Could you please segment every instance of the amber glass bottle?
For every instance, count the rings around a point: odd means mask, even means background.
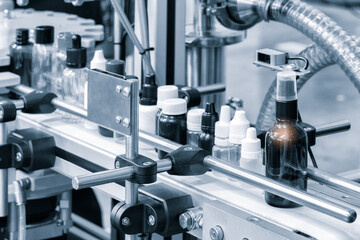
[[[297,117],[298,113],[297,100],[296,75],[294,72],[279,72],[277,78],[277,90],[276,113],[276,122],[272,128],[267,132],[265,142],[266,176],[297,189],[306,191],[307,187],[306,171],[307,165],[307,150],[308,148],[306,132],[297,124]],[[265,191],[265,199],[268,204],[276,207],[289,208],[298,206],[298,204],[286,199]]]

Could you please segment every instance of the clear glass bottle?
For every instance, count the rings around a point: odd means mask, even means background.
[[[51,91],[51,82],[52,60],[52,56],[55,50],[53,46],[54,38],[54,26],[38,26],[35,30],[35,43],[33,48],[32,61],[32,74],[31,79],[32,81],[31,86],[36,89],[46,91]]]
[[[32,55],[33,43],[29,42],[29,29],[20,28],[16,30],[16,41],[11,44],[9,50],[11,61],[11,71],[16,74],[20,76],[21,80],[21,84],[28,86],[30,86],[31,82],[32,66]]]
[[[197,109],[192,109],[188,111],[187,116],[187,144],[189,144],[197,147],[198,145],[200,136],[202,132],[201,129],[201,123],[202,115],[204,111],[204,109],[199,108]]]
[[[88,72],[86,66],[86,49],[81,46],[81,37],[78,35],[73,35],[72,40],[72,48],[67,49],[67,56],[66,63],[67,67],[63,70],[63,88],[62,95],[65,102],[76,105],[80,107],[84,107],[84,85],[87,80],[88,76]],[[71,115],[67,114],[62,118],[71,122],[77,122],[81,121],[81,119]]]
[[[240,166],[241,151],[242,141],[246,136],[246,132],[249,127],[250,127],[250,123],[247,118],[246,116],[246,112],[243,110],[237,110],[235,113],[234,118],[230,121],[229,142],[230,154],[229,163],[235,166]]]
[[[63,72],[66,67],[66,51],[67,49],[72,47],[72,39],[73,33],[67,32],[62,32],[57,35],[57,51],[53,54],[52,58],[52,62],[51,91],[57,95],[60,100],[62,97],[62,80]]]
[[[265,141],[266,176],[270,178],[290,186],[297,189],[306,191],[307,187],[306,171],[307,167],[307,153],[308,145],[306,132],[297,123],[297,116],[298,112],[297,101],[296,72],[286,71],[288,72],[279,72],[277,78],[276,116],[276,121],[273,127],[266,133]],[[297,204],[284,198],[265,191],[265,199],[268,204],[276,207],[287,208],[300,206]]]

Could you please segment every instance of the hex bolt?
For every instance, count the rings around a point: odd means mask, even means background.
[[[126,117],[123,121],[123,125],[125,128],[129,128],[130,126],[130,120],[127,118]]]
[[[181,227],[182,228],[187,230],[191,230],[193,225],[193,221],[191,216],[188,211],[184,213],[179,216],[179,224]]]
[[[117,94],[121,93],[122,89],[122,86],[118,85],[116,87],[116,93],[119,93]]]
[[[131,224],[131,220],[127,217],[124,217],[121,222],[123,224],[121,225],[128,226]]]
[[[153,215],[149,215],[148,218],[148,223],[150,226],[154,226],[156,222],[156,220],[154,216]]]
[[[115,123],[120,124],[122,120],[122,117],[121,116],[117,116],[115,120]]]
[[[16,155],[16,161],[19,162],[22,160],[22,156],[21,152],[17,152]]]
[[[123,95],[126,97],[129,97],[130,92],[130,88],[129,87],[125,87],[123,91]]]
[[[213,240],[223,240],[224,236],[224,235],[223,231],[221,227],[217,225],[217,226],[210,229],[210,238]]]

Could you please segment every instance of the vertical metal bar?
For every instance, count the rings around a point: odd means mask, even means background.
[[[8,169],[0,169],[0,217],[6,217],[8,214]],[[0,144],[5,144],[7,140],[7,134],[8,136],[6,123],[0,123]]]
[[[71,220],[72,206],[72,193],[71,191],[67,191],[60,194],[60,218],[63,222],[64,227],[65,226],[68,226],[68,224]],[[66,234],[68,233],[68,229],[65,229],[64,232]]]
[[[137,157],[138,153],[139,131],[138,120],[138,105],[139,107],[138,99],[139,83],[135,82],[132,86],[131,93],[131,118],[130,116],[131,121],[130,125],[131,131],[131,135],[126,136],[126,157],[130,159]],[[125,204],[133,204],[137,203],[138,199],[138,184],[129,181],[125,181]],[[136,235],[126,235],[125,238],[127,240],[136,240]]]

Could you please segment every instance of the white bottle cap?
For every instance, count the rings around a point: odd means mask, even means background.
[[[201,126],[202,114],[205,110],[201,108],[197,108],[199,109],[192,109],[188,111],[187,116],[187,129],[191,131],[201,131]]]
[[[173,98],[171,99],[166,99],[163,103],[162,113],[168,115],[181,115],[186,113],[187,111],[187,104],[186,100],[178,98]]]
[[[246,134],[246,138],[242,140],[241,158],[254,159],[258,159],[260,156],[261,158],[261,144],[260,139],[257,138],[256,128],[251,127],[249,129],[248,127]]]
[[[105,58],[103,52],[103,50],[96,50],[94,54],[94,56],[90,63],[90,69],[95,69],[104,70],[105,72],[106,68],[106,64],[105,66],[107,60]]]
[[[242,144],[242,140],[246,137],[246,132],[249,127],[250,127],[250,123],[247,118],[246,116],[246,112],[243,110],[237,110],[233,119],[231,120],[229,130],[230,128],[229,138],[229,142],[233,144]]]
[[[229,134],[230,116],[230,107],[225,105],[224,104],[221,108],[219,122],[218,120],[215,124],[215,137],[220,138],[229,138]]]
[[[158,87],[157,98],[158,98],[157,103],[158,108],[161,109],[163,108],[163,101],[167,99],[176,98],[178,98],[178,87],[177,87],[173,85],[166,85]]]
[[[286,71],[282,72],[278,72],[277,75],[277,93],[276,100],[281,101],[292,101],[297,99],[297,90],[296,77],[296,73],[292,71]]]

